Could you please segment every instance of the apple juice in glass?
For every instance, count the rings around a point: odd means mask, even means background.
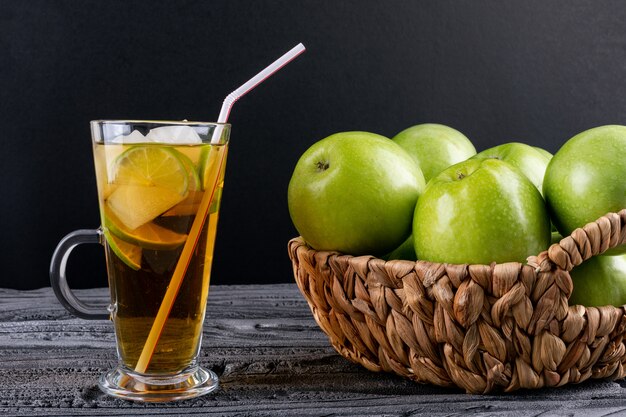
[[[110,313],[115,329],[119,357],[125,368],[134,369],[141,354],[203,197],[205,192],[213,192],[208,215],[198,239],[177,296],[160,336],[146,372],[153,374],[169,374],[179,372],[194,362],[200,346],[220,202],[223,188],[227,143],[185,143],[198,136],[189,126],[170,126],[141,131],[138,125],[136,130],[127,135],[119,135],[109,142],[94,140],[93,147],[99,203],[111,297]],[[146,142],[157,136],[159,143]],[[180,138],[186,135],[192,139]]]
[[[145,137],[160,136],[161,143],[144,142],[137,132],[109,142],[94,141],[93,147],[102,228],[105,239],[105,250],[111,297],[110,313],[115,329],[119,357],[125,368],[134,369],[141,354],[193,223],[204,193],[213,192],[207,217],[190,260],[178,294],[164,326],[146,372],[150,374],[170,374],[182,371],[196,360],[200,346],[220,202],[223,185],[227,143],[213,145],[209,143],[177,144],[176,135],[180,136],[180,129],[169,129],[173,137],[167,138],[168,128],[153,129]]]
[[[118,120],[97,120],[91,122],[91,130],[101,223],[100,228],[75,230],[61,239],[51,259],[50,270],[51,285],[61,304],[71,313],[81,318],[98,320],[109,319],[113,322],[117,342],[118,364],[100,377],[98,386],[108,395],[131,400],[157,402],[196,397],[214,391],[218,386],[218,377],[214,372],[199,365],[198,360],[224,176],[230,129],[228,123]],[[108,311],[102,307],[87,305],[76,297],[68,286],[66,272],[68,257],[76,246],[88,243],[104,245],[111,299]]]

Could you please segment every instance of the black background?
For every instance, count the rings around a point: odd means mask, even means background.
[[[239,1],[43,1],[1,0],[0,11],[0,287],[35,288],[48,285],[48,263],[58,240],[73,229],[97,227],[99,220],[88,121],[99,118],[216,120],[224,96],[300,41],[308,51],[236,104],[229,120],[233,125],[213,279],[218,284],[290,282],[292,273],[286,250],[287,241],[296,234],[287,211],[286,188],[299,154],[316,141],[337,131],[364,130],[390,136],[416,123],[433,122],[445,123],[464,132],[479,150],[514,139],[553,150],[577,132],[602,124],[626,122],[626,6],[621,1]],[[102,248],[79,247],[70,259],[69,276],[73,287],[106,286]]]

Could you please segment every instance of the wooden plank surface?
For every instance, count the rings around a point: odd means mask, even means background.
[[[71,317],[56,300],[50,288],[33,291],[0,290],[0,416],[68,416],[103,415],[114,416],[143,415],[176,416],[180,415],[275,416],[291,415],[314,416],[451,416],[462,415],[485,416],[626,416],[626,382],[593,381],[561,388],[484,396],[468,395],[459,390],[420,385],[389,374],[373,373],[349,362],[336,354],[314,321],[306,304],[294,284],[258,286],[215,286],[211,288],[205,325],[201,362],[220,376],[221,388],[215,393],[196,399],[164,404],[139,404],[111,398],[100,392],[96,384],[98,376],[116,363],[115,345],[112,325],[107,321],[87,321]],[[104,305],[108,298],[108,289],[78,290],[79,297],[90,302]]]

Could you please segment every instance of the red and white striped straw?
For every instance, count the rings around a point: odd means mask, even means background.
[[[300,43],[286,53],[227,96],[224,101],[217,120],[218,123],[226,123],[233,105],[238,100],[246,94],[279,70],[305,51],[304,45]],[[218,126],[213,133],[211,143],[218,143],[222,130]]]

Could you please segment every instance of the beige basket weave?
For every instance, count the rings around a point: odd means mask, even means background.
[[[471,393],[487,393],[494,390],[514,391],[521,388],[555,387],[592,378],[618,379],[626,376],[626,349],[624,338],[626,331],[626,308],[567,306],[573,287],[569,272],[585,260],[626,242],[626,208],[618,213],[610,213],[574,232],[539,255],[530,257],[527,264],[511,263],[484,265],[456,265],[396,260],[387,262],[370,256],[355,257],[334,252],[312,250],[300,237],[289,241],[289,252],[297,284],[309,304],[315,319],[340,354],[372,371],[393,372],[418,382],[444,386],[457,386]]]

